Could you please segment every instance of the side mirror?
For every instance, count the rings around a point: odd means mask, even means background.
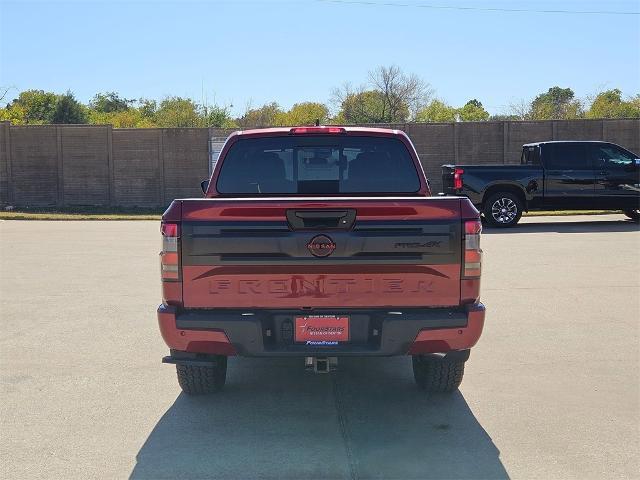
[[[200,185],[203,192],[205,195],[207,192],[207,191],[209,184],[209,180],[207,179],[208,180],[203,180]]]

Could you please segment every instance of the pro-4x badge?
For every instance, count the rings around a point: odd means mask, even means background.
[[[336,249],[336,245],[331,238],[325,235],[317,235],[311,239],[307,245],[308,249],[313,256],[320,257],[326,257],[332,254],[335,249]]]

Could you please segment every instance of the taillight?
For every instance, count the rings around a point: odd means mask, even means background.
[[[343,127],[341,127],[314,126],[316,127],[297,127],[290,129],[290,134],[342,134],[347,132]]]
[[[465,171],[461,168],[455,168],[454,171],[454,189],[458,190],[463,188],[463,180],[462,176],[464,172]]]
[[[160,255],[161,263],[161,274],[162,280],[179,280],[179,251],[178,244],[180,236],[180,225],[176,223],[168,223],[164,222],[161,224],[162,242],[162,251]]]
[[[481,274],[481,267],[482,251],[480,247],[480,238],[482,227],[480,220],[472,220],[468,221],[465,221],[465,248],[464,253],[463,276],[467,278],[479,278]]]

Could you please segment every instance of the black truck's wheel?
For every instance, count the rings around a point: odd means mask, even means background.
[[[459,386],[463,378],[465,361],[455,360],[450,360],[433,356],[425,356],[415,355],[412,359],[414,377],[417,384],[420,388],[432,393],[446,393],[455,391]]]
[[[516,225],[522,216],[523,205],[521,200],[516,194],[509,192],[499,192],[486,199],[483,205],[483,214],[488,224],[497,227],[510,227]]]
[[[627,216],[627,217],[637,222],[640,221],[640,209],[627,209],[622,212]]]
[[[214,393],[220,391],[223,387],[226,381],[227,361],[227,356],[217,356],[214,360],[215,363],[205,366],[183,365],[178,364],[176,367],[178,382],[183,392],[190,395],[196,395]]]

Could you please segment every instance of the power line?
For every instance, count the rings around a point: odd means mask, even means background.
[[[518,13],[534,13],[557,14],[604,15],[632,15],[639,16],[640,12],[624,11],[588,11],[566,10],[549,10],[527,9],[487,7],[457,6],[425,4],[415,4],[384,2],[378,2],[362,0],[317,0],[315,1],[326,3],[346,4],[372,6],[421,8],[432,9],[452,10],[475,11],[497,12]]]

